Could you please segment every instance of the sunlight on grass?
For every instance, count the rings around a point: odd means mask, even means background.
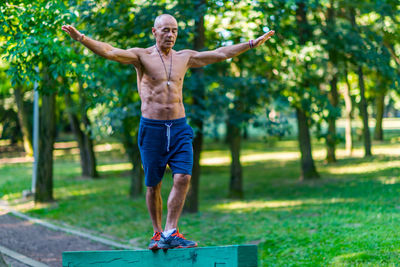
[[[121,163],[117,164],[112,164],[100,165],[97,167],[98,171],[102,171],[100,172],[107,171],[127,171],[132,169],[132,164],[130,163]]]
[[[241,159],[241,163],[258,162],[273,160],[283,161],[292,160],[298,160],[300,157],[300,152],[257,152],[248,154],[244,151],[242,151]],[[201,165],[206,166],[228,166],[231,162],[231,158],[227,151],[209,151],[202,154]],[[400,156],[400,145],[391,145],[390,147],[386,146],[380,147],[378,145],[372,150],[374,155]],[[313,158],[317,160],[324,160],[326,157],[326,149],[322,148],[323,149],[313,149]],[[358,148],[353,150],[352,157],[355,158],[360,158],[364,157],[364,148]],[[339,159],[348,157],[347,153],[345,149],[337,149],[336,154]],[[376,166],[370,168],[376,169]]]
[[[22,192],[18,192],[16,193],[9,193],[3,196],[2,199],[7,200],[9,200],[18,199],[22,197]]]
[[[242,155],[241,157],[241,161],[242,163],[253,162],[257,162],[269,160],[294,160],[299,158],[301,153],[297,152],[267,152],[265,153],[254,153],[247,155]],[[203,158],[201,161],[201,165],[207,166],[226,165],[230,164],[231,160],[230,156],[213,157],[210,155],[212,157]]]
[[[96,145],[94,150],[96,151],[94,152],[105,152],[113,150],[119,150],[123,152],[121,153],[125,153],[124,150],[124,146],[122,144],[116,143],[108,143],[104,144]]]
[[[76,142],[62,142],[58,143],[55,143],[55,145],[54,156],[71,155],[79,154],[79,149]],[[97,152],[108,152],[114,150],[122,151],[123,154],[124,148],[122,144],[114,143],[108,143],[104,144],[94,145],[94,151]]]
[[[78,143],[75,141],[70,141],[66,142],[58,142],[54,143],[54,148],[57,149],[67,149],[76,148],[78,147]]]
[[[391,185],[395,184],[400,183],[400,177],[393,177],[389,178],[385,177],[380,177],[376,179],[382,183],[382,184]]]
[[[377,162],[371,162],[359,163],[350,165],[342,166],[333,166],[327,169],[332,173],[335,174],[358,174],[370,172],[374,172],[390,168],[400,168],[400,160],[395,160],[397,161]]]
[[[356,259],[364,258],[367,254],[364,250],[363,252],[358,252],[350,253],[338,256],[333,259],[333,263],[335,264],[342,263],[342,264],[349,261],[353,261]]]
[[[400,154],[400,145],[395,145],[393,144],[389,146],[391,147],[379,147],[378,145],[372,148],[372,151],[373,155],[378,155],[395,156],[399,156]]]
[[[58,149],[53,151],[53,155],[57,157],[60,156],[74,154],[74,155],[78,155],[80,152],[79,148],[72,148],[70,149],[61,149],[63,150]]]
[[[390,251],[388,256],[388,252],[383,254],[379,252],[367,251],[363,251],[361,252],[357,252],[345,254],[338,256],[334,257],[332,261],[332,266],[349,266],[347,265],[352,264],[359,263],[357,264],[363,263],[368,264],[365,266],[383,266],[381,265],[376,264],[385,262],[384,259],[391,255]],[[386,263],[384,266],[396,266],[394,265],[386,265]],[[376,262],[377,263],[375,264],[371,264],[372,262]],[[395,251],[393,254],[397,254]],[[361,265],[356,265],[359,266]]]
[[[57,199],[62,198],[77,197],[94,194],[93,195],[99,194],[105,191],[105,188],[100,186],[96,186],[92,185],[94,186],[90,188],[82,188],[81,186],[67,187],[59,188],[55,190],[55,198]]]
[[[6,146],[11,144],[11,140],[9,139],[3,139],[1,140],[0,141],[0,146]]]
[[[270,209],[277,208],[283,208],[299,206],[308,205],[319,205],[339,203],[345,203],[356,202],[357,200],[353,198],[346,199],[342,198],[333,198],[331,199],[316,199],[294,200],[272,201],[251,201],[247,202],[243,201],[237,201],[228,203],[218,204],[212,207],[212,209],[220,211],[254,211],[259,209],[272,208]]]
[[[13,209],[17,210],[21,212],[25,212],[37,210],[45,209],[49,210],[58,208],[58,206],[57,202],[47,203],[36,203],[32,200],[26,200],[25,202],[23,201],[20,202],[14,205],[13,204]]]

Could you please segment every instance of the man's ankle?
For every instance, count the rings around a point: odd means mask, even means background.
[[[169,237],[176,229],[177,228],[172,228],[174,229],[164,230],[163,234],[165,237]]]

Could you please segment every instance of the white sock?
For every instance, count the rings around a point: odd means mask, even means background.
[[[167,231],[164,231],[163,234],[165,237],[169,237],[176,229],[177,228],[174,228]]]

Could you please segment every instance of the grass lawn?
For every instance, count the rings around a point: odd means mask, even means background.
[[[196,214],[183,214],[180,221],[180,230],[190,239],[196,240],[202,246],[257,243],[259,250],[259,266],[398,266],[400,259],[400,145],[394,132],[391,141],[373,144],[374,157],[363,159],[361,146],[356,146],[353,158],[345,157],[343,145],[338,148],[338,163],[326,165],[323,160],[325,153],[324,144],[314,143],[314,154],[321,179],[315,181],[299,182],[299,157],[296,140],[279,141],[272,144],[253,141],[244,141],[242,155],[245,197],[242,201],[228,199],[229,169],[229,152],[226,145],[217,143],[206,143],[202,158],[203,167],[200,185],[200,212]],[[21,191],[30,188],[31,176],[31,163],[0,164],[0,197],[27,214],[62,224],[67,224],[77,228],[82,228],[145,247],[153,232],[143,196],[132,201],[128,196],[130,181],[129,172],[130,166],[118,144],[96,146],[101,180],[88,180],[80,177],[80,166],[76,152],[72,149],[57,149],[54,169],[54,194],[57,201],[55,204],[34,206],[31,201],[21,201]],[[171,174],[167,172],[164,180],[163,191],[164,205],[172,184]]]

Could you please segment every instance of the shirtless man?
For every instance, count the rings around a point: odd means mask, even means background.
[[[178,27],[176,19],[172,15],[164,14],[156,17],[152,31],[156,44],[147,48],[131,48],[126,50],[113,47],[106,43],[94,40],[82,34],[72,26],[66,24],[61,28],[75,40],[80,42],[96,54],[108,59],[125,64],[133,64],[136,70],[138,91],[141,99],[141,111],[142,115],[139,128],[138,140],[145,176],[145,183],[147,187],[146,202],[153,226],[154,233],[148,249],[163,249],[196,247],[197,243],[186,239],[178,232],[177,227],[178,222],[190,183],[193,160],[193,152],[192,148],[193,130],[186,122],[182,93],[183,80],[188,68],[197,68],[234,57],[252,48],[260,46],[273,35],[275,31],[270,31],[256,39],[248,42],[223,47],[210,51],[199,52],[191,50],[176,51],[172,49],[175,43],[178,33]],[[173,176],[173,186],[168,199],[168,210],[165,228],[162,228],[162,211],[161,182],[167,163],[171,169]]]

